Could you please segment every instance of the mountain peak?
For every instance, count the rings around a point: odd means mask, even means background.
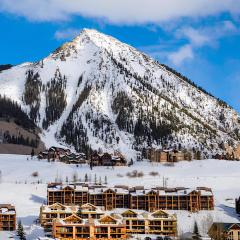
[[[60,55],[70,56],[72,51],[73,52],[77,52],[85,46],[89,44],[97,47],[103,49],[103,48],[108,50],[108,51],[112,49],[112,51],[116,50],[116,45],[120,46],[122,43],[116,39],[108,35],[102,33],[94,29],[83,28],[82,30],[77,37],[75,37],[72,41],[68,42],[65,43],[54,51],[50,56],[55,57],[53,58],[60,57],[62,56]]]
[[[128,45],[123,43],[116,39],[92,29],[83,29],[75,39],[63,45],[47,58],[37,64],[27,65],[23,67],[16,66],[0,73],[0,94],[5,95],[20,103],[30,117],[39,127],[43,128],[43,139],[46,144],[55,145],[56,141],[64,142],[79,151],[89,151],[89,146],[94,150],[101,148],[103,151],[112,150],[124,153],[129,157],[134,157],[137,151],[142,151],[148,146],[156,148],[167,148],[192,149],[201,151],[204,156],[224,152],[223,143],[228,142],[234,147],[240,140],[240,118],[235,111],[215,98],[211,96],[191,82],[184,79],[182,75],[171,69],[158,64],[150,58]]]
[[[84,28],[80,33],[73,41],[74,43],[81,41],[81,40],[86,38],[89,40],[98,47],[108,48],[111,46],[109,45],[116,45],[116,42],[118,45],[122,44],[120,41],[115,38],[114,38],[111,36],[100,32],[94,29],[92,29]]]

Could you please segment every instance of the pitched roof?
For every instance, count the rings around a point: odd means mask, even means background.
[[[158,215],[165,216],[169,216],[169,214],[162,210],[158,210],[154,212],[151,214],[151,215],[155,217],[156,216],[160,216]]]
[[[86,203],[86,204],[81,205],[80,209],[81,207],[81,209],[88,208],[93,208],[95,210],[98,208],[94,205],[90,203]]]
[[[129,213],[137,215],[137,214],[134,210],[128,209],[129,210],[124,210],[126,211],[122,212],[122,215],[128,214]]]
[[[76,215],[74,214],[72,214],[72,215],[65,218],[62,220],[66,223],[82,223],[82,219]]]
[[[105,222],[113,222],[117,223],[117,220],[114,218],[108,215],[105,215],[99,219],[99,221],[100,223]]]
[[[67,207],[62,204],[57,202],[58,203],[55,203],[51,205],[50,205],[47,207],[53,208],[60,209],[58,208],[64,209]]]
[[[228,231],[234,227],[236,227],[240,229],[240,222],[238,223],[228,223],[218,222],[214,222],[211,227],[211,228],[215,226],[215,227],[220,228],[224,231]]]

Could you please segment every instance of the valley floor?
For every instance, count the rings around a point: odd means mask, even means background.
[[[206,236],[207,231],[212,221],[239,222],[240,218],[235,212],[234,206],[235,198],[240,196],[240,186],[239,182],[240,176],[240,162],[223,161],[215,160],[207,160],[177,163],[173,166],[146,162],[138,162],[130,167],[95,167],[91,171],[88,165],[79,166],[62,164],[58,162],[50,163],[46,161],[40,161],[36,158],[32,159],[28,156],[18,155],[0,155],[0,169],[1,173],[0,180],[0,203],[10,203],[16,206],[17,216],[22,222],[25,228],[28,240],[34,240],[45,236],[41,227],[34,222],[38,217],[41,204],[46,203],[47,187],[47,183],[58,180],[66,181],[67,178],[70,182],[75,174],[79,180],[84,181],[86,173],[90,181],[94,181],[96,174],[97,182],[101,177],[101,182],[104,183],[106,175],[108,185],[113,186],[117,184],[133,185],[156,186],[163,186],[163,177],[168,187],[191,187],[204,186],[212,188],[215,196],[215,211],[204,211],[197,213],[191,213],[183,211],[168,211],[171,213],[176,213],[178,218],[178,233],[184,233],[193,230],[194,221],[197,221],[201,233]],[[141,178],[130,178],[125,175],[134,170],[144,173]],[[6,233],[0,232],[0,239],[16,238],[14,233]],[[39,172],[37,177],[32,176],[32,172]],[[153,176],[152,172],[158,172],[159,175]]]

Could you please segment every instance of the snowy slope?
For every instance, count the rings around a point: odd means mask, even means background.
[[[72,181],[74,174],[81,181],[88,175],[89,180],[94,181],[96,174],[97,182],[101,178],[103,182],[106,175],[109,186],[120,185],[126,181],[130,186],[143,185],[147,187],[163,186],[163,176],[168,187],[188,187],[193,188],[201,186],[211,187],[214,193],[215,207],[214,211],[201,211],[197,213],[192,213],[185,211],[168,211],[171,213],[176,213],[178,220],[178,234],[193,231],[194,221],[197,221],[201,235],[206,235],[212,221],[225,222],[239,222],[240,218],[236,213],[234,207],[234,199],[240,196],[240,189],[238,184],[240,176],[240,164],[236,161],[225,161],[211,160],[194,161],[190,162],[186,161],[176,163],[174,167],[161,164],[145,162],[136,162],[132,167],[117,167],[114,169],[106,167],[95,167],[91,171],[88,165],[77,166],[56,162],[39,161],[35,158],[31,160],[29,156],[4,155],[0,155],[0,168],[1,172],[0,187],[0,203],[10,203],[15,205],[18,219],[23,222],[27,236],[27,240],[33,240],[38,239],[37,237],[44,236],[44,230],[33,222],[39,217],[40,206],[46,202],[47,192],[47,183],[54,181],[65,181],[68,177],[68,181]],[[126,173],[134,171],[143,172],[142,178],[128,178]],[[0,232],[0,239],[9,239],[5,236],[14,235],[14,233]],[[38,176],[33,178],[32,173],[38,171]],[[153,176],[151,172],[158,172],[158,175]]]
[[[23,108],[36,123],[44,129],[42,137],[47,146],[61,144],[70,146],[79,151],[88,151],[90,147],[95,150],[99,149],[112,151],[119,150],[129,158],[135,156],[136,150],[140,151],[148,145],[160,147],[164,145],[171,148],[180,143],[182,147],[189,149],[195,148],[203,151],[206,155],[218,152],[223,152],[222,143],[227,142],[231,145],[236,145],[240,138],[240,118],[232,108],[203,91],[137,50],[111,37],[92,30],[85,29],[71,42],[65,44],[37,63],[25,63],[0,73],[0,94],[5,95],[21,104]]]

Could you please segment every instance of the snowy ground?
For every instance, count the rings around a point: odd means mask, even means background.
[[[87,165],[77,167],[76,165],[68,165],[61,163],[49,163],[46,161],[39,161],[36,159],[31,160],[28,156],[10,155],[0,155],[0,169],[1,173],[0,186],[0,203],[10,203],[16,206],[17,214],[17,218],[22,220],[26,231],[28,240],[33,240],[40,236],[44,236],[42,228],[34,223],[38,216],[40,205],[46,201],[46,184],[57,179],[64,181],[68,178],[70,182],[75,174],[79,179],[83,181],[86,173],[93,182],[96,174],[98,181],[101,176],[102,183],[107,175],[107,180],[111,185],[120,184],[152,186],[162,186],[164,177],[169,187],[175,187],[179,186],[190,187],[204,186],[213,188],[216,206],[214,211],[205,211],[198,213],[191,213],[183,211],[175,211],[178,217],[178,229],[179,233],[191,231],[195,220],[197,221],[202,234],[206,234],[208,227],[212,220],[217,221],[236,222],[240,221],[234,209],[234,199],[240,196],[240,162],[223,161],[215,160],[207,160],[176,163],[174,167],[161,164],[144,162],[139,162],[130,167],[117,167],[113,169],[105,167],[96,167],[91,171]],[[144,176],[140,178],[130,178],[125,175],[133,170],[142,171]],[[14,233],[0,233],[0,239],[8,239],[8,237],[14,236]],[[158,176],[149,175],[152,171],[160,173]],[[32,177],[32,173],[38,171],[38,177]]]

